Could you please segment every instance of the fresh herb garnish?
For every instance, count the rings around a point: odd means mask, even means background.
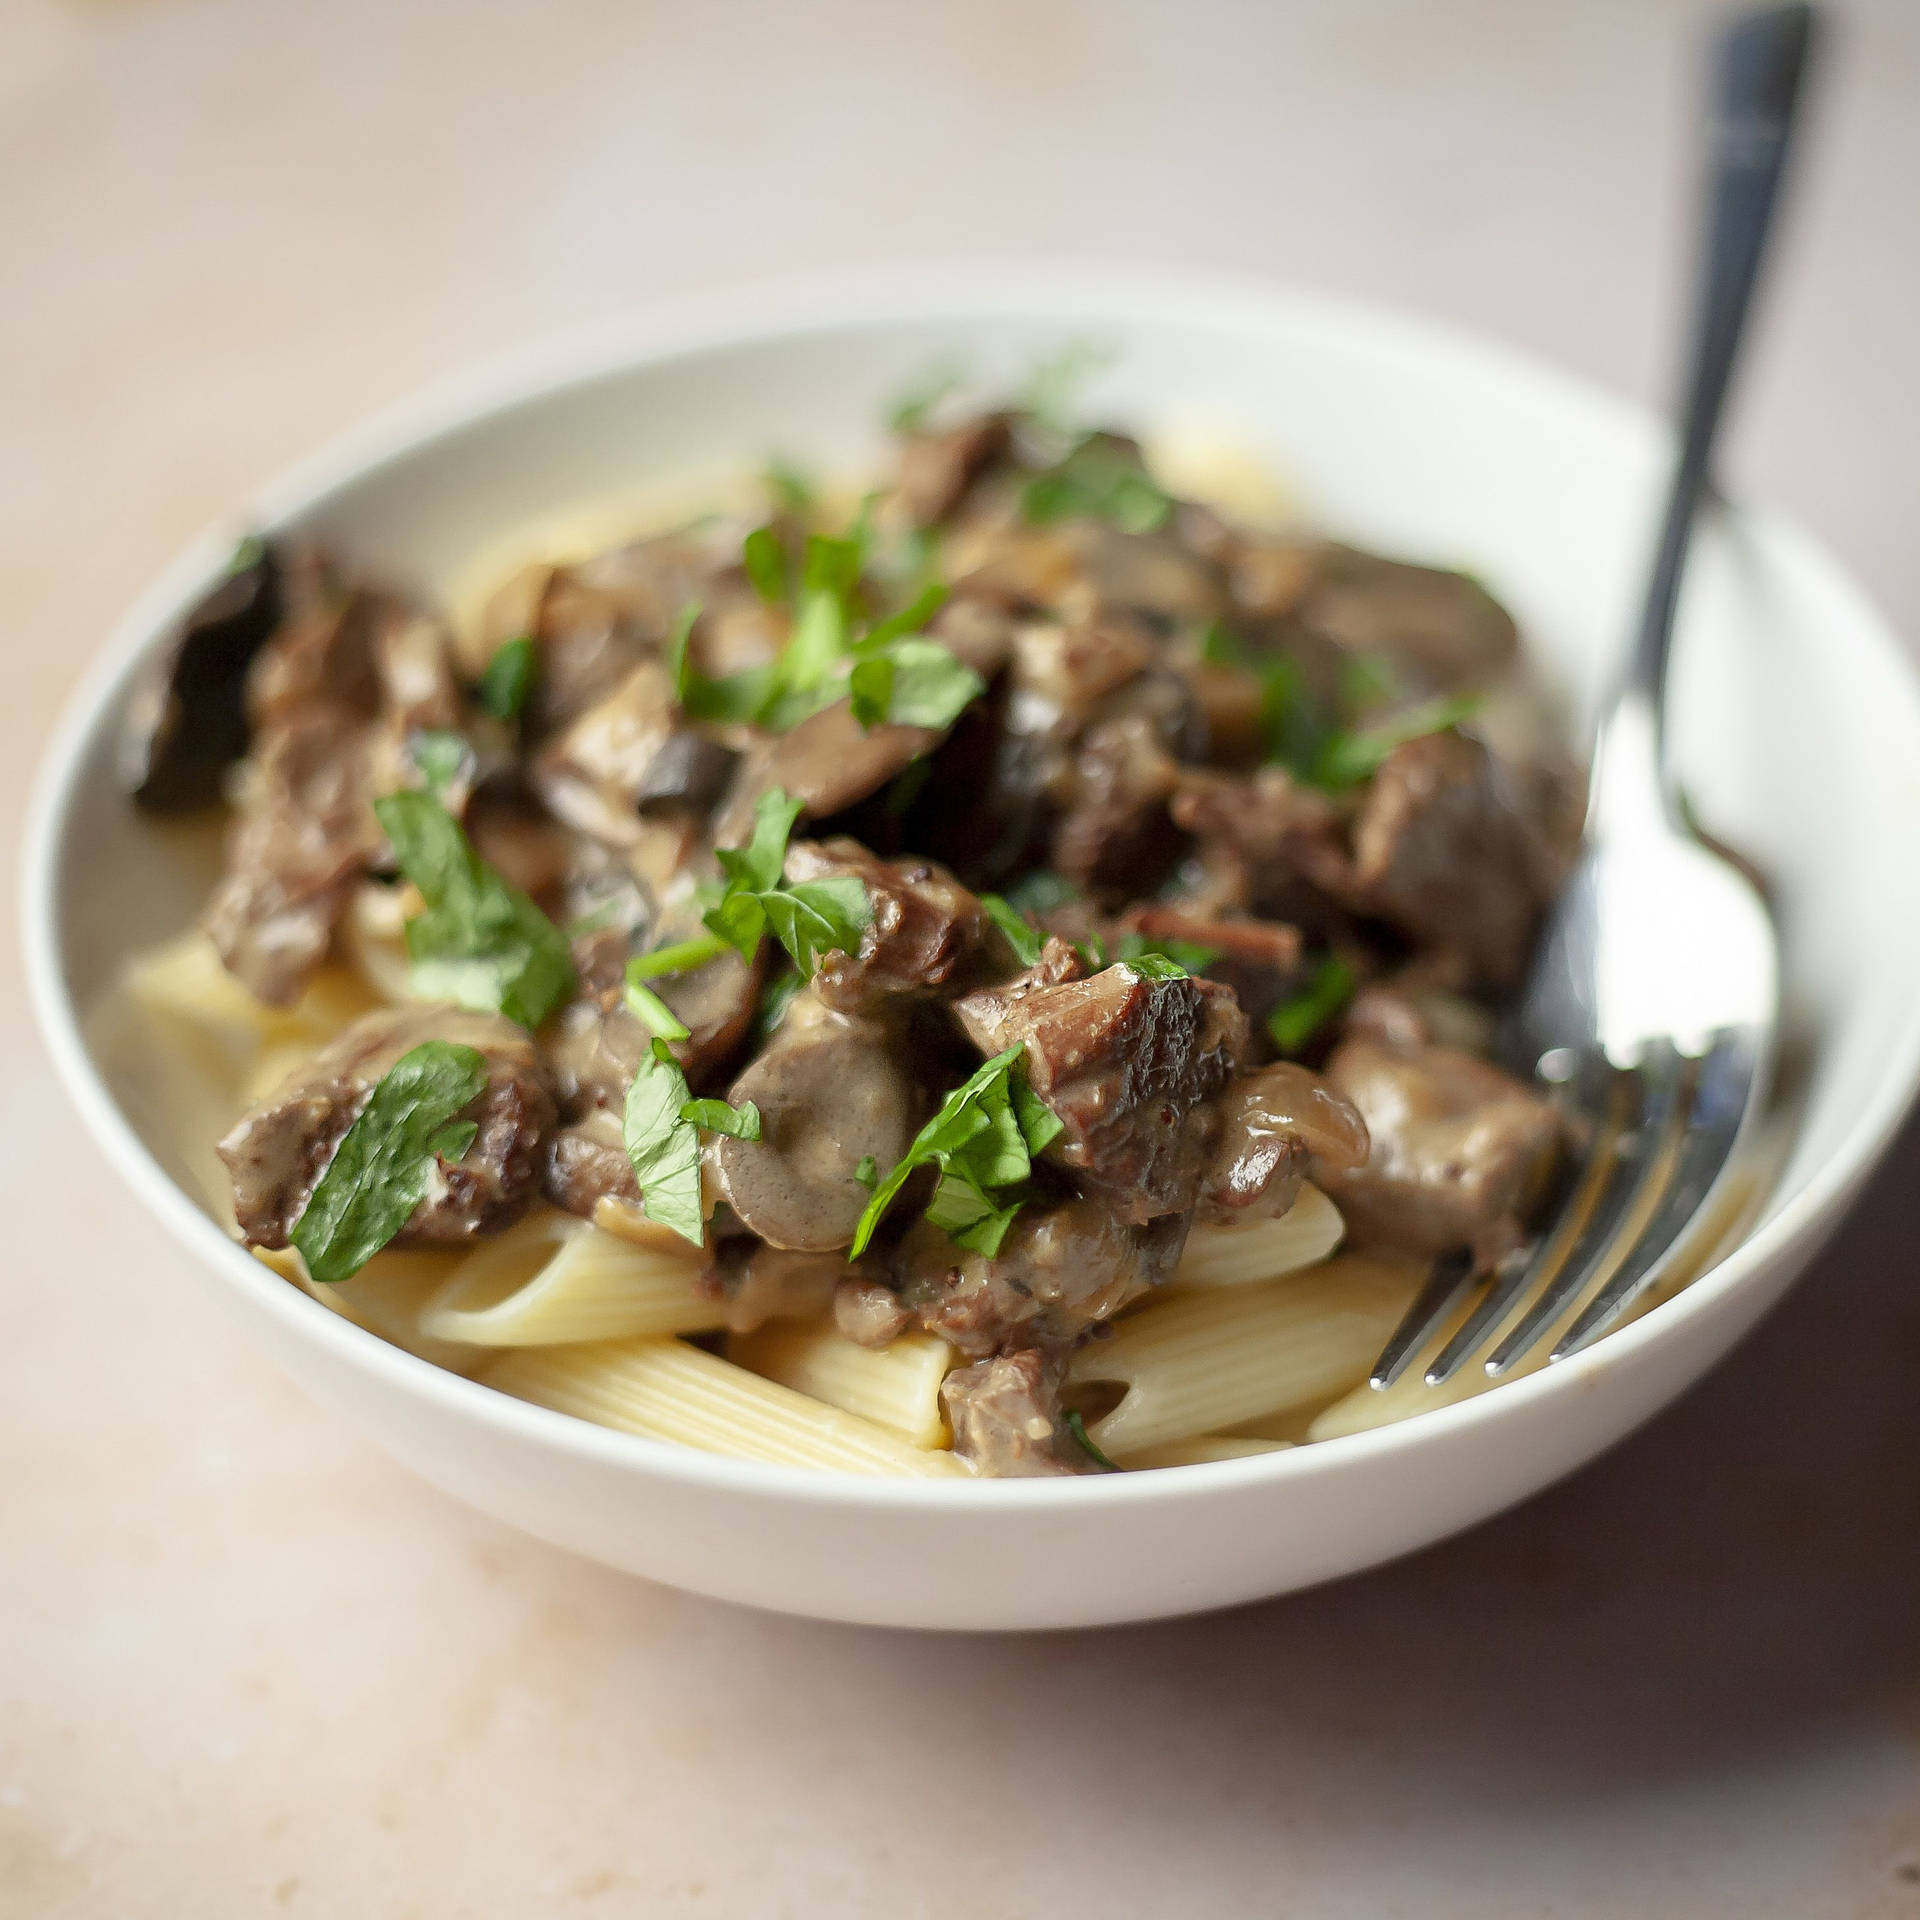
[[[461,734],[444,730],[417,730],[407,738],[407,752],[430,794],[444,805],[448,791],[472,765],[472,748]]]
[[[633,960],[628,963],[624,992],[626,1006],[652,1035],[670,1042],[688,1039],[691,1032],[658,995],[644,984],[644,979],[636,970],[640,962]]]
[[[689,718],[709,722],[748,722],[755,717],[772,687],[772,669],[764,666],[719,679],[707,679],[692,666],[689,649],[692,631],[701,610],[697,601],[683,607],[663,649],[663,661],[676,701]]]
[[[821,953],[833,950],[856,951],[871,914],[865,888],[854,875],[835,875],[785,886],[782,879],[787,839],[803,804],[777,788],[762,795],[756,804],[752,833],[743,847],[718,850],[716,856],[726,876],[726,889],[702,919],[711,932],[750,962],[762,938],[770,932],[804,975],[811,977]]]
[[[769,605],[783,604],[788,594],[786,553],[777,533],[771,526],[759,526],[745,536],[742,551],[742,565],[758,596]]]
[[[267,551],[266,542],[259,534],[250,532],[242,536],[237,542],[227,562],[227,573],[230,578],[258,566],[264,560]]]
[[[1197,942],[1174,937],[1149,936],[1136,931],[1123,934],[1116,945],[1113,957],[1116,961],[1135,966],[1144,959],[1161,957],[1188,975],[1202,973],[1220,957],[1218,949]],[[1174,977],[1166,974],[1153,977]]]
[[[691,1098],[685,1075],[664,1038],[654,1038],[628,1090],[623,1122],[624,1143],[640,1189],[643,1214],[698,1246],[704,1242],[699,1133],[702,1128],[753,1142],[761,1137],[761,1115],[751,1100],[736,1108],[723,1101]]]
[[[480,704],[499,721],[510,722],[519,716],[532,689],[537,663],[535,644],[532,635],[522,635],[505,641],[494,653],[481,674],[476,691]]]
[[[1358,984],[1353,970],[1337,956],[1328,955],[1318,963],[1305,990],[1276,1006],[1265,1021],[1268,1033],[1278,1051],[1289,1056],[1299,1053],[1330,1018],[1338,1014],[1352,996]]]
[[[800,974],[789,965],[784,964],[771,974],[760,995],[753,1022],[752,1039],[755,1050],[763,1048],[781,1025],[794,998],[804,984]]]
[[[403,790],[374,801],[375,811],[404,873],[422,895],[427,908],[407,921],[406,937],[415,988],[424,998],[443,999],[480,1011],[497,1011],[531,1029],[538,1026],[572,989],[575,977],[566,939],[541,910],[475,854],[462,829],[441,803],[422,791]]]
[[[749,1100],[736,1107],[723,1100],[708,1098],[687,1100],[680,1109],[680,1119],[699,1128],[756,1143],[761,1137],[761,1115],[755,1103]]]
[[[862,1156],[855,1168],[854,1177],[857,1182],[871,1190],[876,1186],[878,1177],[877,1162],[871,1154]]]
[[[349,1279],[396,1236],[423,1198],[435,1159],[456,1164],[476,1138],[476,1123],[456,1119],[487,1084],[483,1056],[471,1047],[433,1039],[410,1049],[386,1072],[341,1140],[289,1236],[315,1282],[332,1285]]]
[[[938,642],[922,637],[902,637],[877,645],[870,639],[857,645],[846,680],[853,717],[864,728],[886,723],[944,731],[985,688],[981,677]]]
[[[1157,981],[1171,981],[1190,977],[1187,969],[1169,955],[1159,951],[1145,950],[1129,955],[1117,956],[1116,964],[1124,965],[1142,979]]]
[[[697,1245],[704,1243],[704,1218],[701,1202],[700,1147],[697,1127],[681,1116],[691,1097],[685,1076],[665,1040],[655,1037],[637,1069],[627,1094],[623,1124],[624,1145],[640,1189],[644,1216]]]
[[[1030,477],[1021,491],[1021,513],[1030,525],[1044,526],[1075,517],[1099,519],[1129,533],[1144,534],[1159,530],[1171,515],[1173,501],[1147,474],[1132,455],[1101,435],[1090,435],[1074,446],[1058,464]]]
[[[1121,1470],[1092,1440],[1087,1432],[1083,1416],[1078,1410],[1070,1410],[1064,1416],[1064,1422],[1076,1443],[1096,1464],[1104,1472],[1117,1472]]]
[[[1022,966],[1031,968],[1040,961],[1046,936],[1005,898],[997,894],[985,893],[979,896],[981,906],[1005,938]]]
[[[1358,785],[1370,778],[1397,748],[1421,737],[1450,730],[1474,714],[1480,702],[1477,694],[1460,694],[1427,700],[1371,727],[1333,734],[1323,741],[1313,761],[1312,777],[1316,785],[1336,791]]]
[[[963,1245],[990,1256],[996,1252],[1025,1194],[1019,1190],[1030,1176],[1032,1158],[1063,1130],[1060,1119],[1036,1096],[1016,1068],[1023,1049],[1017,1045],[986,1061],[964,1084],[950,1092],[900,1160],[877,1186],[856,1230],[848,1257],[858,1258],[909,1176],[920,1166],[935,1166],[942,1175],[927,1216]]]

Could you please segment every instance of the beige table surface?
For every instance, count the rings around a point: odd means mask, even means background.
[[[1098,1634],[991,1641],[845,1630],[750,1614],[624,1580],[511,1535],[416,1485],[269,1371],[95,1158],[28,1031],[11,934],[0,948],[0,1157],[11,1233],[0,1275],[0,1914],[60,1917],[295,1915],[1397,1916],[1920,1915],[1920,1318],[1911,1137],[1817,1272],[1745,1351],[1643,1436],[1522,1512],[1373,1577],[1220,1618]],[[519,6],[388,0],[0,3],[0,808],[11,845],[24,787],[57,705],[117,610],[177,544],[318,438],[448,368],[535,333],[667,295],[772,273],[908,257],[1093,255],[1284,274],[1416,305],[1524,344],[1624,392],[1656,396],[1686,214],[1688,54],[1699,8],[1642,4],[1096,4],[1096,0]],[[1920,4],[1850,9],[1789,251],[1743,396],[1731,474],[1802,514],[1920,635]]]

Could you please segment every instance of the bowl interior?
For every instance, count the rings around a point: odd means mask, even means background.
[[[1017,385],[1039,357],[1083,339],[1112,351],[1084,392],[1088,416],[1218,437],[1271,465],[1313,521],[1366,545],[1474,569],[1514,608],[1541,665],[1580,724],[1629,621],[1665,460],[1664,437],[1634,413],[1503,351],[1364,309],[1274,293],[1051,282],[981,292],[977,282],[797,300],[775,318],[619,338],[511,368],[326,455],[260,501],[260,522],[313,535],[365,568],[436,601],[464,591],[490,556],[503,561],[532,528],[628,499],[688,494],[775,451],[836,471],[877,455],[887,402],[950,362],[990,390]],[[1851,1178],[1903,1109],[1916,1066],[1912,982],[1920,972],[1920,709],[1905,661],[1869,606],[1791,528],[1729,510],[1706,526],[1688,582],[1677,654],[1674,748],[1679,775],[1703,822],[1765,870],[1781,918],[1796,1137],[1769,1214],[1825,1198]],[[157,829],[128,809],[111,780],[112,744],[131,663],[219,565],[225,543],[213,538],[177,566],[129,619],[48,812],[57,963],[72,1002],[89,1005],[128,954],[188,924],[213,867],[210,833]],[[113,1093],[158,1159],[180,1172],[162,1109],[122,1084]]]

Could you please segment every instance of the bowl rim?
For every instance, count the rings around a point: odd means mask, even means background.
[[[23,838],[19,907],[30,1006],[59,1078],[105,1157],[179,1243],[294,1335],[406,1397],[599,1467],[661,1477],[684,1486],[840,1509],[1052,1512],[1213,1496],[1343,1473],[1426,1445],[1525,1420],[1536,1404],[1581,1392],[1671,1343],[1780,1263],[1809,1257],[1886,1150],[1920,1089],[1920,995],[1901,1017],[1873,1091],[1812,1177],[1707,1274],[1582,1353],[1497,1388],[1399,1421],[1276,1453],[1155,1472],[1019,1480],[871,1478],[730,1458],[603,1427],[513,1398],[391,1345],[270,1272],[193,1203],[135,1134],[92,1058],[63,970],[58,915],[61,857],[93,742],[166,625],[224,566],[239,524],[272,531],[420,447],[498,413],[550,400],[570,389],[682,356],[868,326],[1025,319],[1125,330],[1140,323],[1330,337],[1372,353],[1446,361],[1585,416],[1597,429],[1658,454],[1672,441],[1653,414],[1502,341],[1373,301],[1263,279],[1091,263],[1045,265],[966,262],[769,281],[652,305],[547,336],[459,371],[349,427],[254,491],[245,509],[193,538],[129,605],[69,696],[34,777]],[[1849,646],[1920,703],[1920,670],[1877,607],[1814,539],[1781,513],[1745,505],[1730,509],[1737,525],[1824,600],[1845,607]]]

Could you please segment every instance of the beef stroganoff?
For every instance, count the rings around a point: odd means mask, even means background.
[[[1561,1158],[1556,1110],[1491,1061],[1495,1028],[1578,833],[1582,782],[1540,719],[1508,613],[1473,578],[1231,518],[1165,490],[1134,440],[1068,426],[1051,395],[965,413],[951,397],[903,407],[886,482],[848,506],[778,469],[760,510],[651,532],[582,561],[523,568],[459,631],[327,554],[251,540],[160,662],[129,741],[129,788],[156,813],[229,808],[224,870],[196,929],[132,964],[121,998],[230,1099],[208,1198],[262,1261],[384,1338],[505,1392],[589,1420],[738,1457],[876,1474],[1079,1475],[1237,1458],[1341,1428],[1368,1364],[1440,1259],[1490,1274],[1524,1245]]]

